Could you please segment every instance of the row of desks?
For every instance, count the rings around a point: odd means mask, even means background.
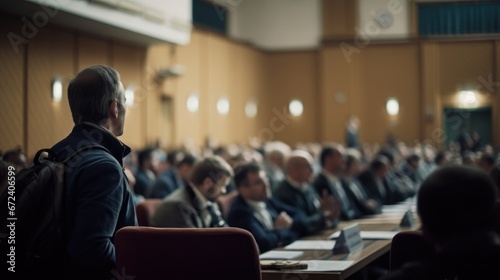
[[[350,276],[366,267],[371,263],[390,251],[391,244],[391,240],[363,240],[364,245],[361,250],[351,255],[343,254],[338,254],[334,255],[331,250],[305,250],[303,255],[296,260],[324,260],[353,261],[353,264],[343,271],[335,271],[319,272],[300,270],[284,270],[280,271],[272,270],[262,270],[263,280],[305,279],[310,280],[325,280],[346,279]],[[401,208],[403,212],[393,211],[397,206],[387,206],[387,210],[391,207],[390,211],[383,211],[386,213],[347,222],[341,222],[336,228],[325,230],[315,235],[302,238],[302,240],[328,240],[330,235],[352,224],[357,223],[362,231],[401,231],[418,229],[420,223],[414,210],[413,215],[416,224],[412,227],[400,227],[399,225],[404,214],[404,207]],[[411,200],[400,204],[400,206],[407,205],[411,205]],[[285,250],[283,246],[275,250]]]

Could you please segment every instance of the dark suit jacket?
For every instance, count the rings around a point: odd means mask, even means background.
[[[151,198],[164,198],[170,194],[177,189],[184,187],[185,183],[178,176],[175,170],[175,167],[172,167],[160,174],[152,187],[148,197]]]
[[[161,205],[157,209],[151,220],[152,226],[160,227],[179,228],[205,228],[210,227],[210,225],[206,225],[203,220],[201,214],[202,209],[200,208],[201,203],[196,196],[190,185],[178,189],[164,199]],[[213,204],[217,207],[216,203]]]
[[[342,183],[347,194],[352,200],[360,211],[362,216],[368,215],[381,214],[381,205],[377,203],[377,205],[371,206],[367,204],[367,199],[371,199],[368,195],[363,187],[357,178],[353,178],[349,179],[342,179]],[[355,185],[355,187],[359,190],[360,194],[356,194],[351,185]]]
[[[434,256],[427,260],[407,263],[397,270],[391,272],[387,275],[383,276],[380,280],[398,280],[427,279],[431,280],[458,279],[500,279],[500,238],[497,233],[489,232],[482,232],[465,235],[445,245],[443,249]]]
[[[267,209],[274,222],[281,212],[285,212],[293,219],[293,223],[291,229],[280,229],[268,230],[254,215],[254,211],[242,197],[238,195],[233,203],[229,212],[227,222],[232,227],[237,227],[245,229],[252,233],[259,247],[260,253],[262,253],[278,247],[287,245],[294,241],[299,237],[307,234],[307,229],[305,225],[306,216],[300,211],[278,201],[272,198],[267,200],[266,203]]]
[[[306,224],[308,228],[308,232],[313,233],[320,231],[326,227],[326,217],[321,213],[319,209],[314,203],[314,199],[318,199],[317,195],[314,190],[312,186],[305,192],[300,191],[294,187],[285,179],[278,186],[275,191],[273,195],[275,198],[283,203],[296,208],[304,212],[307,217]]]
[[[319,197],[322,195],[324,190],[328,190],[326,191],[335,198],[340,201],[341,205],[341,220],[349,220],[356,219],[361,217],[361,212],[356,205],[352,197],[351,197],[346,189],[346,187],[342,181],[340,181],[342,188],[346,194],[345,198],[348,201],[344,201],[339,194],[339,193],[328,178],[323,173],[319,173],[316,177],[314,181],[313,185]],[[349,205],[349,207],[346,206]]]

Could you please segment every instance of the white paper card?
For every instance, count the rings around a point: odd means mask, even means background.
[[[362,239],[373,239],[392,240],[393,236],[399,232],[396,231],[361,231],[360,234]],[[340,231],[338,231],[329,236],[330,239],[335,239],[339,237],[340,233]]]
[[[308,268],[302,271],[344,271],[354,263],[354,261],[342,261],[320,260],[303,260],[305,261],[301,261],[301,263],[306,263],[308,264]]]
[[[262,254],[259,256],[261,260],[288,260],[295,259],[303,255],[303,251],[284,251],[272,250]]]
[[[332,250],[335,244],[335,241],[331,240],[298,240],[294,242],[285,247],[285,249],[290,250]]]

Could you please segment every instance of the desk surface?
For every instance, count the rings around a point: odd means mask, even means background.
[[[351,255],[343,254],[333,255],[331,251],[325,250],[305,250],[303,255],[298,260],[344,260],[355,261],[350,267],[343,271],[321,272],[304,271],[296,270],[280,271],[262,270],[262,276],[263,280],[276,280],[297,279],[318,280],[329,279],[327,280],[345,279],[357,272],[386,253],[390,251],[391,240],[363,240],[364,244],[363,249]],[[362,219],[346,222],[342,222],[334,229],[327,229],[315,235],[302,238],[301,240],[327,240],[330,235],[354,223],[358,223],[361,230],[386,231],[395,231],[414,230],[418,228],[418,221],[416,220],[417,227],[409,228],[403,228],[399,227],[402,215],[386,215],[382,214]],[[283,248],[278,248],[275,250],[283,250]]]

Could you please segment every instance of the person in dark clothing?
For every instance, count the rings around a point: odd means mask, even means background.
[[[67,257],[64,264],[54,264],[54,270],[64,271],[64,279],[112,279],[115,266],[115,249],[113,241],[116,232],[122,227],[138,225],[132,195],[124,170],[122,160],[132,150],[116,137],[123,135],[124,121],[126,112],[124,91],[118,72],[107,66],[98,65],[89,67],[81,71],[70,83],[68,89],[68,98],[75,126],[68,136],[53,146],[57,160],[63,160],[84,146],[95,145],[100,147],[85,151],[69,162],[65,180],[65,218],[63,234]],[[48,275],[50,279],[56,279]]]
[[[379,280],[420,279],[500,279],[500,236],[495,230],[497,199],[497,191],[494,183],[487,173],[476,168],[457,165],[441,167],[431,174],[423,183],[418,191],[417,209],[422,225],[422,232],[427,241],[435,247],[436,254],[422,260],[405,263],[400,269],[395,270],[384,276]]]
[[[239,227],[247,230],[252,233],[259,247],[260,254],[280,246],[286,246],[300,237],[309,234],[307,226],[305,222],[306,216],[298,209],[289,206],[278,201],[271,197],[271,192],[267,177],[265,173],[257,163],[246,163],[236,167],[234,180],[239,193],[231,207],[228,216],[228,224],[233,227]]]

